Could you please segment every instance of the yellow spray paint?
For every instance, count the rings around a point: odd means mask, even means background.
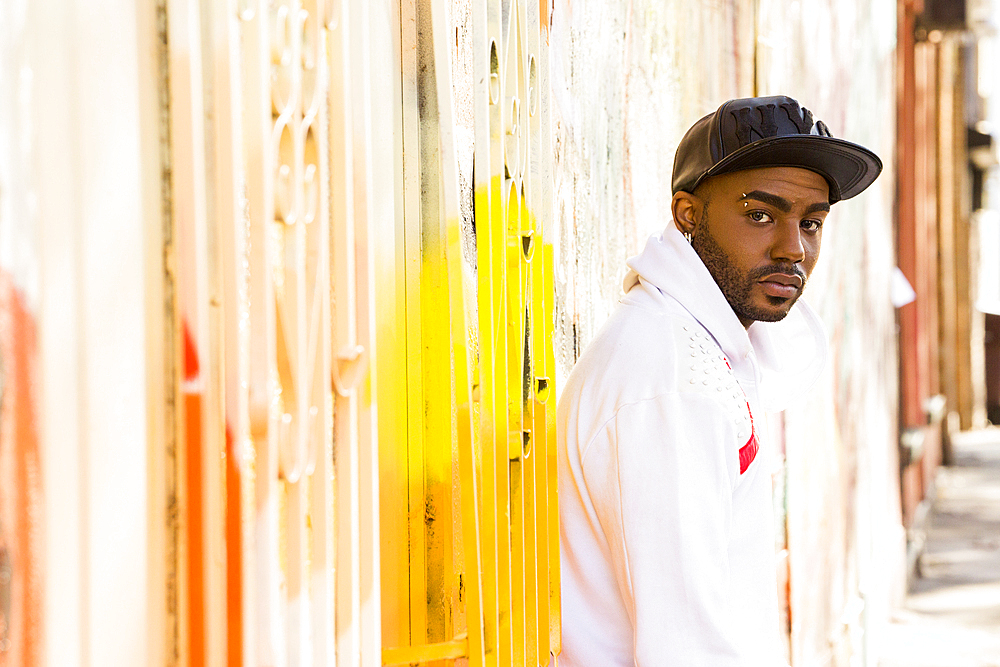
[[[558,551],[554,434],[552,244],[545,233],[550,191],[541,162],[548,159],[548,96],[538,81],[541,39],[538,4],[517,0],[475,3],[476,40],[488,56],[477,62],[476,171],[473,187],[476,257],[463,257],[463,224],[460,214],[448,41],[442,1],[420,1],[402,18],[403,68],[403,202],[406,344],[405,378],[397,369],[383,369],[382,382],[406,383],[406,474],[382,477],[382,542],[394,558],[383,557],[383,664],[490,665],[498,667],[546,665],[559,646]],[[397,438],[385,445],[399,456],[405,451]],[[476,304],[476,321],[468,319],[468,303]],[[405,483],[405,490],[385,487]]]

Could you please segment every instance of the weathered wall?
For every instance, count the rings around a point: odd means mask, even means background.
[[[894,313],[889,299],[891,270],[894,265],[893,210],[895,3],[890,0],[867,3],[848,3],[825,0],[786,3],[769,0],[760,2],[758,79],[761,95],[790,90],[828,124],[834,134],[873,148],[882,158],[887,170],[863,196],[838,204],[824,229],[823,252],[807,295],[827,325],[832,356],[817,391],[810,393],[802,405],[786,410],[788,539],[790,555],[793,665],[825,664],[832,656],[835,664],[844,664],[847,656],[860,651],[863,620],[884,618],[887,601],[899,591],[905,540],[899,521],[898,469],[895,455],[897,368]],[[868,628],[877,640],[878,627]]]
[[[557,361],[560,374],[559,387],[582,349],[608,315],[619,294],[625,259],[639,250],[649,234],[663,229],[670,220],[670,179],[675,145],[688,126],[729,98],[753,94],[753,16],[751,0],[691,1],[633,0],[629,2],[579,2],[556,0],[552,33],[552,73],[554,101],[555,213],[557,227],[556,290]]]
[[[39,265],[35,235],[37,224],[32,208],[29,98],[31,91],[30,70],[26,69],[25,2],[0,4],[0,105],[0,666],[39,666],[42,652],[41,594],[42,508],[38,431],[37,289]]]
[[[893,265],[895,2],[777,1],[773,0],[700,2],[690,0],[581,3],[557,0],[553,32],[553,82],[556,102],[555,189],[559,241],[557,265],[557,356],[563,378],[618,299],[625,258],[638,250],[646,236],[669,223],[670,175],[675,145],[688,125],[732,96],[781,94],[794,96],[828,124],[835,135],[872,147],[883,159],[887,170],[864,196],[836,205],[825,228],[823,253],[806,295],[830,329],[831,355],[826,374],[802,403],[773,420],[785,442],[787,487],[776,489],[776,499],[787,513],[791,615],[791,651],[794,665],[845,664],[849,655],[864,657],[866,620],[874,637],[892,596],[899,591],[905,542],[899,518],[896,442],[896,378],[895,317],[888,295]]]

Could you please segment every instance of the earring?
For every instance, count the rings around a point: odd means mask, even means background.
[[[690,244],[692,240],[692,236],[691,232],[684,232],[683,235],[686,241]]]

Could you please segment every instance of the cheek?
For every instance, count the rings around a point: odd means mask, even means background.
[[[747,248],[743,247],[735,250],[730,255],[730,259],[734,268],[738,270],[741,274],[746,274],[753,270],[762,263],[761,257],[760,253],[747,252]]]
[[[735,266],[744,272],[750,271],[761,265],[770,263],[770,240],[749,232],[730,249],[730,256]]]
[[[803,262],[803,268],[808,276],[816,264],[817,263],[820,251],[820,240],[817,236],[815,242],[806,247],[805,254],[806,255]]]
[[[755,230],[740,230],[737,223],[733,222],[720,232],[713,234],[717,244],[724,253],[732,267],[744,272],[755,265],[759,261],[758,257],[765,252],[767,241],[754,234]]]

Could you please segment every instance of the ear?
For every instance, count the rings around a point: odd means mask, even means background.
[[[691,193],[680,191],[673,195],[671,206],[671,211],[675,226],[684,234],[692,233],[695,228],[702,217],[703,201],[697,196]]]

